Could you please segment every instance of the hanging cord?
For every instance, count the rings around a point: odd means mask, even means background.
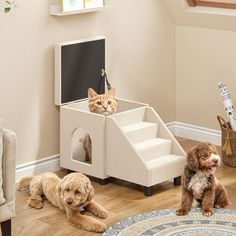
[[[101,75],[103,79],[104,77],[108,91],[109,91],[113,88],[112,87],[108,80],[106,71],[103,69],[102,68]]]

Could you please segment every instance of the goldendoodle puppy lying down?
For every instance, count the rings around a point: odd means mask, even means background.
[[[201,143],[196,145],[188,152],[187,157],[187,161],[182,178],[182,195],[181,206],[176,212],[177,215],[184,215],[188,214],[193,203],[197,203],[201,206],[203,211],[203,215],[207,216],[211,216],[213,213],[213,208],[223,208],[230,204],[227,191],[223,185],[221,185],[215,175],[216,168],[220,165],[220,157],[218,152],[215,146],[209,143]]]
[[[34,208],[39,209],[43,207],[43,196],[45,196],[50,203],[54,206],[59,208],[65,212],[68,220],[71,224],[89,231],[100,232],[104,232],[107,226],[103,223],[89,216],[81,214],[81,211],[86,210],[90,212],[94,215],[102,219],[107,218],[107,213],[105,209],[101,206],[92,200],[94,195],[94,190],[89,179],[85,175],[78,173],[72,173],[68,175],[61,179],[54,173],[45,173],[39,176],[25,177],[20,181],[18,186],[18,190],[23,191],[29,189],[30,193],[30,197],[28,201],[29,206]]]

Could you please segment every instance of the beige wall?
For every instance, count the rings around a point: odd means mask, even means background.
[[[225,31],[192,27],[176,26],[176,65],[176,97],[175,101],[176,105],[176,120],[178,121],[214,129],[220,129],[216,117],[218,115],[226,116],[221,99],[218,92],[217,85],[220,81],[226,84],[231,94],[232,100],[236,106],[236,32]]]
[[[107,1],[114,6],[102,12],[64,17],[54,17],[49,15],[49,1],[39,1],[26,0],[18,2],[19,7],[6,15],[0,12],[0,85],[0,117],[6,120],[7,126],[15,131],[18,137],[18,147],[17,164],[21,164],[57,154],[59,150],[59,110],[54,104],[54,72],[53,47],[56,42],[103,35],[107,37],[108,52],[107,65],[110,79],[117,88],[119,97],[146,102],[155,107],[166,122],[174,120],[174,26],[169,16],[162,0],[134,0],[113,0]]]
[[[236,41],[236,15],[235,10],[213,8],[197,7],[193,8],[188,6],[186,0],[164,0],[167,7],[175,24],[175,120],[181,122],[213,129],[220,129],[216,117],[218,115],[226,116],[222,102],[217,89],[217,84],[221,81],[227,85],[234,103],[236,105]]]

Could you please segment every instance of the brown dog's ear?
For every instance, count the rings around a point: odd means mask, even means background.
[[[90,182],[91,181],[86,181],[85,186],[85,192],[86,192],[88,196],[87,195],[87,200],[88,202],[91,201],[94,196],[94,189]]]
[[[60,180],[56,188],[56,189],[58,193],[60,198],[63,198],[63,194],[62,189],[63,180]]]
[[[58,184],[56,188],[57,193],[60,194],[61,194],[61,188],[59,184]]]
[[[194,147],[188,152],[187,157],[187,163],[189,168],[194,171],[197,171],[199,167],[198,154],[198,147],[196,146]]]

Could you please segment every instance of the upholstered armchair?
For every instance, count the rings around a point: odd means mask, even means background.
[[[2,236],[11,236],[11,220],[15,215],[15,165],[16,143],[16,137],[15,133],[2,127],[3,122],[0,119],[0,222],[1,226]]]

